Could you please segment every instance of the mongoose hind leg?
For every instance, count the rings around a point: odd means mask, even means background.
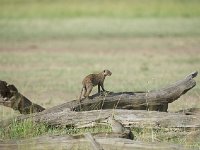
[[[87,91],[86,87],[83,87],[83,96],[86,97],[86,93]]]
[[[89,96],[92,90],[93,86],[92,85],[88,85],[86,88],[86,92],[84,96],[84,97],[89,99]]]

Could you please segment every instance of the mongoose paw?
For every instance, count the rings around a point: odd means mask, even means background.
[[[105,96],[109,94],[111,92],[107,91],[103,91],[99,94],[102,96]]]
[[[100,96],[104,96],[104,92],[102,90],[99,94]]]
[[[107,94],[109,94],[111,92],[109,91],[103,91]]]
[[[89,100],[91,99],[93,99],[89,96],[85,98]]]

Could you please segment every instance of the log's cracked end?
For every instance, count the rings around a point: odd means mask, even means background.
[[[186,75],[186,79],[190,79],[194,78],[198,75],[198,71],[195,71],[193,72],[187,76]]]
[[[0,80],[0,105],[1,105],[12,108],[12,109],[17,110],[22,114],[28,114],[33,113],[40,112],[44,110],[46,109],[37,104],[32,103],[31,101],[20,93],[19,93],[17,88],[12,84],[9,84],[5,81]]]

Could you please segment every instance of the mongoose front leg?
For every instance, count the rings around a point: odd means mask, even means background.
[[[107,91],[104,89],[104,87],[103,83],[101,84],[100,85],[103,91]]]
[[[105,96],[105,95],[108,91],[107,92],[104,88],[103,82],[102,84],[100,84],[101,89],[102,87],[103,92],[100,93],[100,95]]]
[[[102,88],[101,84],[98,84],[98,94],[102,96],[103,94],[103,92],[101,90],[101,87],[104,92],[106,90],[103,88]]]
[[[108,94],[110,92],[104,89],[104,84],[101,84],[101,88],[102,88],[104,94]]]
[[[100,95],[101,90],[100,92],[100,84],[98,84],[98,92]]]

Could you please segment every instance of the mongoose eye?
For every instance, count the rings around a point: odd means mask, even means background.
[[[107,70],[102,71],[105,73],[106,71]]]

